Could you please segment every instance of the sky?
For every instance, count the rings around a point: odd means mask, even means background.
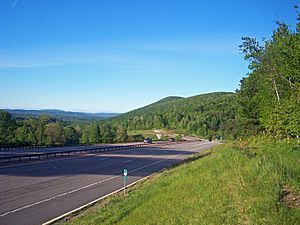
[[[178,96],[187,97],[200,94],[219,91],[234,92],[239,86],[239,82],[248,72],[247,64],[239,50],[242,36],[255,37],[259,40],[270,37],[276,26],[275,21],[283,21],[295,28],[297,14],[293,6],[300,3],[295,0],[213,0],[209,1],[191,0],[0,0],[0,108],[35,109],[58,109],[70,111],[93,112],[126,112],[149,104],[168,96]]]

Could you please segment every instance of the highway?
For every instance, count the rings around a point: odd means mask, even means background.
[[[196,142],[188,142],[176,143],[168,145],[154,146],[150,145],[146,147],[94,154],[87,154],[71,157],[29,162],[23,164],[7,165],[0,167],[0,224],[11,225],[29,225],[41,224],[70,211],[121,188],[123,185],[122,170],[128,169],[128,183],[130,184],[151,174],[159,171],[181,161],[190,156],[218,144],[217,142],[198,141]]]

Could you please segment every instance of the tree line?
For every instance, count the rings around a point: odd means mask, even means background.
[[[69,124],[59,120],[50,117],[46,115],[43,115],[37,118],[23,119],[16,119],[9,113],[2,110],[0,113],[0,146],[16,146],[39,145],[74,145],[83,144],[108,143],[134,141],[140,141],[144,138],[140,136],[128,136],[126,128],[119,125],[112,126],[108,123],[100,121],[96,122],[82,122],[78,121],[72,124]]]
[[[298,22],[295,30],[283,22],[277,22],[277,27],[270,39],[266,40],[261,44],[254,38],[246,37],[242,38],[241,50],[244,54],[244,58],[249,61],[249,72],[248,76],[242,79],[240,85],[240,89],[238,92],[238,101],[240,108],[240,118],[245,123],[251,124],[255,129],[263,131],[275,137],[299,137],[300,133],[300,15],[298,12]]]

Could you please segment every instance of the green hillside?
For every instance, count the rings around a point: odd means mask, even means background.
[[[121,115],[115,118],[111,119],[111,123],[122,125],[129,130],[165,129],[172,129],[202,136],[214,135],[215,136],[224,136],[235,135],[232,131],[232,127],[236,118],[236,96],[234,93],[224,92],[217,92],[213,93],[199,95],[187,98],[175,97],[168,97],[150,105],[132,111]]]

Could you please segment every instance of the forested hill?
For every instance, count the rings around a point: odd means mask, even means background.
[[[98,120],[105,119],[119,115],[118,113],[93,113],[73,112],[53,109],[39,110],[34,110],[14,109],[6,109],[4,110],[12,114],[15,118],[22,119],[33,118],[37,118],[43,115],[48,115],[52,117],[53,118],[60,120]]]
[[[236,96],[234,93],[226,92],[214,92],[216,93],[203,94],[187,98],[177,97],[168,97],[150,105],[132,111],[111,119],[109,120],[114,124],[121,124],[129,130],[156,129],[173,129],[202,136],[215,135],[223,136],[225,135],[229,135],[229,130],[232,130],[236,116]]]

